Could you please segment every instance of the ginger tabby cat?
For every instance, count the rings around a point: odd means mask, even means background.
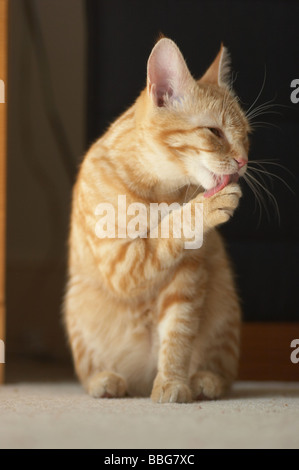
[[[214,399],[223,395],[236,377],[238,366],[240,323],[240,309],[229,261],[221,238],[215,227],[229,220],[239,203],[241,191],[237,181],[246,171],[247,164],[249,124],[228,84],[229,63],[226,49],[222,46],[215,60],[200,81],[191,76],[180,50],[172,40],[163,37],[157,42],[150,55],[147,67],[147,85],[133,105],[113,123],[104,135],[94,143],[84,158],[74,189],[69,246],[69,276],[64,307],[64,317],[77,375],[88,393],[94,397],[150,396],[154,402],[186,402],[207,398]],[[117,213],[117,195],[125,195],[128,203],[140,202],[148,207],[150,203],[177,203],[203,204],[203,245],[197,249],[185,249],[184,237],[154,238],[147,237],[123,238],[99,238],[95,233],[97,205],[103,201],[113,204]],[[171,211],[168,215],[170,225],[173,215]]]

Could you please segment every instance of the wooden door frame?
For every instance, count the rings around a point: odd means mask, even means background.
[[[0,0],[0,80],[2,80],[1,85],[4,83],[4,95],[5,103],[0,102],[0,340],[5,341],[5,253],[6,201],[6,157],[7,135],[7,104],[6,102],[7,90],[6,86],[7,82],[7,40],[8,4],[8,0]],[[4,379],[4,364],[0,364],[0,383],[2,383]]]

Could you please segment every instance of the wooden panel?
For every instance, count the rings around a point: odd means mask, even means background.
[[[0,339],[5,340],[5,284],[4,276],[5,272],[5,212],[6,198],[5,196],[6,168],[6,103],[0,102]],[[7,18],[8,0],[0,0],[0,78],[4,83],[4,95],[6,95],[7,73]],[[3,380],[4,374],[4,365],[0,364],[0,384]]]
[[[290,346],[292,339],[299,339],[299,323],[247,323],[243,325],[242,336],[242,343],[239,380],[270,380],[293,381],[299,381],[299,363],[293,364],[290,357],[293,350]]]

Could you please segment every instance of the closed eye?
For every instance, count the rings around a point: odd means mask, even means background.
[[[208,130],[216,136],[216,137],[221,139],[224,138],[224,135],[222,131],[218,128],[208,128]]]

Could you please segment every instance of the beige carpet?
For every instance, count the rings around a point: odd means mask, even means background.
[[[154,404],[148,399],[92,399],[84,393],[77,383],[22,384],[0,386],[0,448],[65,448],[144,449],[241,448],[299,448],[299,383],[272,383],[242,382],[236,384],[229,397],[219,401],[209,401],[183,405],[175,404],[160,405]]]

